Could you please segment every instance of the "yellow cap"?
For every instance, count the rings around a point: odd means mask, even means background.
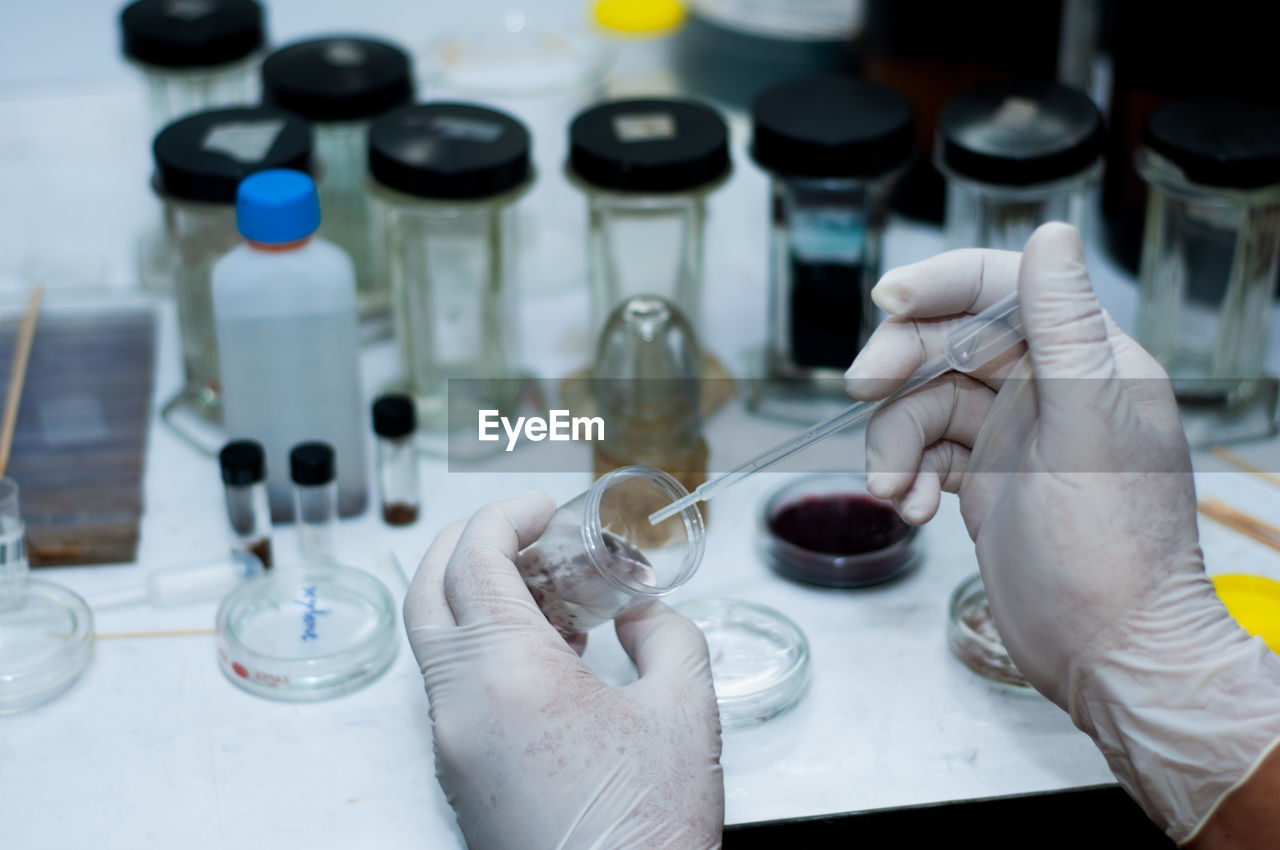
[[[1280,653],[1280,582],[1260,576],[1239,574],[1213,576],[1212,580],[1219,597],[1240,626],[1252,635],[1261,636],[1273,651]]]
[[[598,0],[594,5],[594,16],[599,25],[614,32],[635,35],[648,35],[657,34],[676,28],[684,19],[684,6],[677,0]]]

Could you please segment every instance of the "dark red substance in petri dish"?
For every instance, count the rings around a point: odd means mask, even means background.
[[[833,493],[807,496],[782,506],[769,521],[770,529],[775,536],[805,550],[836,555],[856,555],[878,551],[899,542],[910,534],[912,527],[902,520],[891,505],[866,495],[850,493]]]

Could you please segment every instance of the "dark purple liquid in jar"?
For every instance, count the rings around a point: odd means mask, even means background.
[[[911,527],[901,519],[891,504],[863,494],[851,493],[830,493],[803,497],[783,505],[775,511],[769,521],[769,527],[774,536],[805,550],[840,556],[857,555],[879,551],[901,541],[911,533]]]

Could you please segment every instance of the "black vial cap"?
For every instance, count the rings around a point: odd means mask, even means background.
[[[941,112],[938,124],[937,159],[940,166],[964,178],[980,182],[1012,186],[1023,186],[1066,179],[1094,165],[1100,156],[1103,138],[1103,121],[1097,107],[1086,94],[1053,82],[1027,80],[986,84],[954,98]]]
[[[297,445],[290,451],[290,460],[291,478],[294,484],[306,486],[324,485],[334,480],[335,474],[335,451],[329,444],[321,442],[309,442]]]
[[[259,171],[280,168],[311,172],[312,134],[309,125],[301,118],[275,109],[250,107],[213,110],[192,115],[171,123],[156,136],[153,145],[156,189],[163,194],[186,200],[214,203],[234,204],[238,185],[244,178]]]
[[[227,443],[220,452],[219,457],[222,479],[225,484],[236,486],[247,486],[264,481],[266,476],[265,455],[263,447],[254,440],[238,440]]]
[[[352,120],[370,118],[411,101],[413,94],[410,57],[401,48],[384,41],[355,37],[331,37],[295,43],[276,50],[265,59],[262,68],[263,102],[298,114],[312,121]]]
[[[388,394],[380,397],[375,401],[372,407],[373,426],[376,434],[386,438],[400,438],[413,433],[416,427],[416,418],[415,405],[411,397],[401,394]]]
[[[1207,186],[1252,189],[1280,183],[1280,107],[1230,99],[1197,98],[1169,103],[1152,113],[1144,128],[1144,145],[1173,163],[1189,181]]]
[[[728,172],[730,165],[727,128],[721,116],[712,108],[692,100],[666,99],[609,101],[580,113],[570,125],[570,168],[583,181],[608,190],[663,193],[693,190],[718,180]]]
[[[912,107],[906,97],[887,87],[847,77],[830,75],[784,83],[761,94],[752,105],[753,132],[752,156],[764,168],[779,175],[801,177],[874,177],[904,165],[914,145],[914,124]]]
[[[369,130],[369,166],[371,175],[381,184],[397,191],[430,199],[478,199],[505,193],[523,184],[530,176],[530,137],[525,125],[505,113],[464,103],[432,103],[402,107],[375,119]]]
[[[245,58],[265,42],[262,7],[254,0],[139,0],[124,8],[120,17],[123,53],[130,58],[149,65],[178,68],[193,68],[219,65]]]

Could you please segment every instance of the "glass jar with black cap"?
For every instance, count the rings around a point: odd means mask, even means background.
[[[290,453],[290,470],[294,496],[294,513],[297,523],[301,551],[304,557],[312,561],[334,560],[335,548],[335,530],[337,519],[337,483],[335,471],[335,451],[329,444],[322,442],[306,442],[295,446]]]
[[[312,139],[310,128],[299,118],[274,109],[257,107],[214,110],[191,115],[166,127],[153,141],[155,171],[151,185],[163,203],[166,239],[174,260],[174,285],[181,338],[185,386],[164,408],[163,415],[179,432],[212,454],[217,451],[222,439],[210,440],[209,429],[198,427],[199,421],[222,422],[218,358],[212,311],[211,278],[214,263],[242,241],[236,225],[235,198],[240,180],[254,172],[282,168],[311,171]]]
[[[257,68],[265,41],[262,7],[254,0],[138,0],[121,10],[120,20],[123,54],[145,73],[151,125],[155,130],[184,115],[220,106],[249,105],[257,100]]]
[[[727,127],[718,112],[696,101],[675,99],[637,99],[606,102],[580,113],[571,124],[568,173],[587,192],[589,208],[589,272],[592,294],[591,340],[597,340],[611,312],[634,295],[656,295],[673,302],[701,337],[701,304],[703,265],[703,236],[706,196],[723,182],[730,169]]]
[[[1136,157],[1137,170],[1149,187],[1144,244],[1141,257],[1137,339],[1169,372],[1180,401],[1202,407],[1233,408],[1253,398],[1258,387],[1270,333],[1271,299],[1280,259],[1280,107],[1225,99],[1193,99],[1172,102],[1152,113],[1144,128],[1144,145]],[[1261,434],[1275,429],[1271,419]]]
[[[409,395],[390,393],[377,398],[372,407],[373,428],[377,437],[377,459],[378,479],[384,523],[394,526],[410,525],[418,519],[420,506],[420,487],[417,460],[414,448],[414,435],[416,426],[415,403]]]
[[[417,402],[419,422],[427,430],[447,427],[451,379],[467,379],[467,387],[500,395],[511,374],[516,327],[512,313],[516,265],[513,205],[532,183],[529,134],[523,124],[503,112],[469,104],[441,102],[402,107],[377,119],[370,129],[368,159],[381,244],[387,260],[393,301],[393,322],[401,354],[405,385]],[[462,384],[456,384],[454,395],[464,395]],[[497,398],[488,407],[505,407]],[[474,428],[474,410],[468,428]]]
[[[910,157],[913,143],[913,113],[908,99],[885,87],[845,77],[825,76],[787,83],[764,92],[752,105],[752,157],[771,175],[770,310],[767,375],[778,379],[839,378],[864,344],[877,322],[869,291],[879,278],[888,193]]]
[[[341,36],[297,42],[273,51],[262,64],[263,102],[299,114],[314,126],[320,173],[318,188],[324,219],[324,236],[347,251],[355,266],[361,318],[385,316],[389,306],[389,291],[372,244],[368,196],[365,184],[367,133],[370,121],[383,113],[412,101],[414,90],[409,54],[396,45],[381,40]]]
[[[227,443],[220,452],[219,457],[229,523],[236,540],[232,550],[254,554],[266,569],[272,568],[271,521],[266,482],[265,452],[260,444],[251,440],[238,440]]]
[[[1056,83],[1028,80],[987,84],[950,100],[940,115],[934,163],[947,179],[945,227],[948,248],[981,247],[1020,251],[1037,225],[1056,219],[1081,227],[1086,214],[1088,191],[1099,175],[1103,128],[1100,111],[1086,94]]]

